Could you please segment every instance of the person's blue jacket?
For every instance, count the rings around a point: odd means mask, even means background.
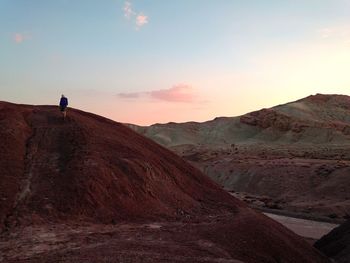
[[[69,106],[68,105],[68,99],[66,97],[62,97],[60,100],[60,106],[65,107]]]

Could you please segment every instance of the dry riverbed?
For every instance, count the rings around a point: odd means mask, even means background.
[[[312,243],[328,233],[332,230],[338,226],[338,224],[329,223],[303,219],[279,215],[268,213],[263,213],[267,216],[276,221],[280,223],[297,234],[305,238]]]

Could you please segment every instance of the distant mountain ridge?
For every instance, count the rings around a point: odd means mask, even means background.
[[[196,145],[204,144],[213,146],[216,144],[221,147],[224,144],[269,142],[270,143],[310,143],[339,144],[350,143],[350,97],[343,95],[327,95],[317,94],[297,101],[253,112],[237,117],[218,117],[213,120],[200,123],[196,122],[157,124],[145,127],[134,125],[129,125],[129,127],[161,144],[169,147],[183,145],[187,144]]]
[[[324,216],[346,218],[350,217],[349,211],[350,207],[350,181],[348,177],[350,173],[350,97],[343,95],[330,95],[316,94],[296,101],[256,111],[237,117],[219,117],[203,123],[192,122],[182,123],[154,124],[148,127],[130,126],[135,130],[172,150],[199,168],[205,173],[228,190],[248,194],[250,201],[259,206],[278,207],[305,213],[314,213]]]

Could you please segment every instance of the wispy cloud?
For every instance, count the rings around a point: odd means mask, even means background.
[[[137,14],[133,11],[131,2],[127,1],[124,4],[123,10],[124,12],[124,16],[128,19],[129,19],[133,16]]]
[[[148,16],[146,15],[141,11],[135,11],[133,8],[131,1],[125,1],[123,9],[125,18],[129,20],[132,20],[134,24],[135,22],[136,29],[139,29],[148,23]]]
[[[24,36],[23,35],[19,33],[15,33],[13,38],[16,43],[20,43],[24,41]]]
[[[130,99],[139,98],[140,96],[146,94],[141,92],[137,93],[137,92],[135,93],[120,93],[116,95],[119,97],[125,99]]]
[[[329,38],[332,34],[332,30],[329,28],[323,28],[319,30],[320,36],[323,38]]]
[[[131,99],[150,98],[163,101],[172,102],[191,103],[196,102],[198,97],[196,91],[192,86],[185,84],[178,84],[170,88],[150,91],[144,92],[122,93],[117,94],[118,97],[124,99]]]
[[[335,26],[322,28],[318,31],[320,35],[323,39],[327,39],[343,41],[345,43],[349,43],[350,39],[350,26],[346,25],[337,25],[339,26]]]
[[[172,87],[168,89],[157,90],[149,92],[150,96],[153,98],[166,101],[175,102],[185,102],[189,103],[194,101],[196,97],[195,90],[190,86],[186,84],[180,84]]]
[[[31,38],[32,37],[28,34],[26,34],[17,32],[13,34],[13,41],[18,44],[19,44]]]

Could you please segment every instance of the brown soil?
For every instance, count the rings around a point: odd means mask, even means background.
[[[126,262],[244,262],[248,263],[293,262],[328,262],[328,260],[319,255],[312,247],[276,222],[269,220],[264,215],[258,215],[254,212],[246,210],[241,212],[236,216],[214,216],[203,218],[199,221],[154,222],[134,223],[126,222],[113,225],[91,224],[55,224],[18,228],[10,233],[2,235],[0,239],[0,251],[4,262]]]
[[[127,128],[123,125],[89,113],[70,109],[67,120],[63,121],[56,106],[31,106],[0,103],[0,196],[0,224],[2,233],[0,237],[0,261],[9,262],[213,262],[305,262],[329,262],[326,258],[293,233],[265,216],[255,212],[223,190],[195,168],[173,153]]]

